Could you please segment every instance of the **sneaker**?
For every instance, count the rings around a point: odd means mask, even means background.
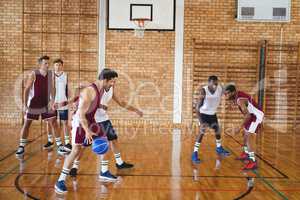
[[[19,146],[16,152],[16,156],[20,156],[24,154],[25,150],[26,149],[22,146]]]
[[[240,156],[241,157],[235,158],[238,160],[248,160],[249,159],[249,155],[245,152],[242,152]]]
[[[226,150],[221,146],[222,147],[217,147],[216,150],[217,153],[224,156],[229,156],[230,154],[231,153]]]
[[[59,155],[65,155],[71,153],[67,151],[66,151],[63,145],[60,145],[59,147],[58,145],[57,152]]]
[[[77,170],[79,169],[75,168],[71,168],[70,172],[69,173],[70,176],[72,177],[76,177],[77,175]]]
[[[65,181],[61,180],[63,181],[57,181],[55,185],[55,192],[59,194],[63,194],[67,192],[67,188],[65,184]]]
[[[199,164],[201,162],[199,158],[198,157],[198,152],[194,151],[196,152],[193,152],[192,156],[192,160],[195,164]]]
[[[53,148],[54,143],[49,141],[43,146],[43,149],[48,150]]]
[[[64,145],[64,149],[69,152],[71,152],[72,148],[72,146],[69,142],[68,144]]]
[[[124,162],[120,165],[116,164],[116,167],[119,169],[126,169],[134,167],[134,165],[129,163]]]
[[[257,169],[257,162],[251,160],[241,169],[244,170],[253,170]]]
[[[113,175],[108,171],[104,173],[101,172],[99,176],[99,179],[102,181],[109,182],[113,182],[117,181],[117,177]]]

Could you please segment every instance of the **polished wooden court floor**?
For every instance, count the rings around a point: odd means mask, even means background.
[[[234,199],[263,200],[274,199],[300,199],[300,153],[299,143],[300,135],[297,129],[289,128],[280,129],[268,126],[255,138],[255,147],[257,151],[257,157],[260,169],[246,173],[241,171],[243,163],[235,159],[240,153],[240,136],[231,136],[223,133],[223,146],[232,152],[232,156],[225,158],[218,157],[215,153],[214,135],[207,134],[200,149],[201,164],[195,166],[191,162],[190,157],[195,137],[196,130],[187,128],[178,129],[154,127],[116,127],[119,134],[119,139],[123,159],[135,164],[134,169],[126,170],[116,170],[113,157],[109,166],[112,172],[118,174],[120,180],[116,183],[101,183],[98,179],[100,158],[93,154],[90,149],[86,149],[80,164],[79,174],[77,179],[68,178],[67,183],[69,191],[66,196],[56,195],[54,191],[54,185],[62,168],[63,158],[57,155],[55,150],[47,151],[41,149],[47,138],[44,126],[37,125],[31,128],[30,135],[30,143],[26,148],[26,153],[23,160],[18,160],[14,154],[18,141],[20,126],[1,125],[0,150],[0,199],[100,199],[115,199],[119,200],[132,199],[142,200],[147,199],[191,199],[195,200]]]

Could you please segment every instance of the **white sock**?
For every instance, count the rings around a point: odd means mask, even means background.
[[[255,161],[255,153],[253,152],[249,152],[249,157],[254,163]]]
[[[63,145],[62,144],[61,139],[62,138],[59,137],[55,138],[55,139],[57,146]]]
[[[66,134],[65,135],[64,140],[65,138],[65,144],[69,144],[70,142],[70,136]]]
[[[115,154],[114,154],[116,162],[118,165],[122,165],[123,163],[123,159],[122,161],[121,154],[119,153]]]
[[[58,180],[59,181],[65,181],[68,174],[69,174],[70,170],[65,168],[63,168]]]
[[[79,160],[75,160],[73,163],[72,169],[73,168],[74,168],[78,169],[79,167],[80,161]]]
[[[48,136],[48,141],[52,143],[53,143],[53,135],[49,133]]]
[[[194,147],[194,152],[198,152],[199,148],[201,143],[195,142]]]
[[[106,160],[102,160],[101,163],[101,173],[104,173],[108,171],[108,162],[110,161]]]
[[[28,140],[26,139],[21,138],[20,141],[19,146],[25,147],[25,146],[28,142]]]
[[[248,147],[247,146],[243,146],[243,151],[248,154],[249,154]]]
[[[221,147],[222,146],[221,143],[221,139],[217,140],[219,139],[216,139],[216,144],[217,148]]]

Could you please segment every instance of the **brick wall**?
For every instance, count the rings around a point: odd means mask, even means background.
[[[211,1],[207,0],[203,1],[185,0],[185,37],[184,46],[185,50],[184,59],[184,98],[183,105],[184,109],[183,116],[185,122],[189,122],[192,118],[192,88],[188,87],[193,83],[192,79],[193,75],[193,39],[195,39],[199,42],[216,43],[242,43],[246,44],[253,43],[257,43],[262,40],[267,40],[271,43],[279,43],[280,39],[281,26],[283,29],[283,43],[293,44],[297,45],[300,40],[300,27],[299,23],[300,19],[300,1],[292,0],[292,19],[291,23],[261,23],[239,22],[235,20],[236,10],[236,1],[219,0]],[[235,81],[238,83],[240,79],[239,77],[232,77],[230,81]],[[228,61],[222,63],[230,63],[233,57],[227,55]],[[222,57],[225,56],[225,51],[223,53],[218,51],[218,56]],[[208,45],[207,48],[211,48]],[[217,56],[216,59],[220,59]]]
[[[11,121],[20,122],[22,118],[21,110],[16,105],[21,105],[22,83],[23,75],[35,68],[37,64],[37,58],[42,55],[47,55],[51,58],[50,63],[56,58],[62,58],[65,63],[65,70],[69,75],[70,89],[73,90],[79,83],[79,81],[90,81],[94,80],[97,74],[98,36],[98,11],[97,0],[45,0],[41,1],[37,0],[24,0],[24,5],[19,1],[1,1],[1,23],[5,26],[1,31],[1,88],[2,92],[0,121],[3,122]],[[13,92],[15,87],[19,90]]]
[[[22,58],[21,60],[22,51],[22,1],[14,1],[4,0],[0,2],[0,63],[0,78],[1,98],[0,109],[1,111],[0,118],[7,122],[21,118],[19,110],[14,103],[14,84],[17,78],[21,74]],[[21,91],[16,91],[17,94]]]
[[[0,4],[0,21],[3,28],[0,32],[0,53],[1,72],[0,76],[2,95],[1,93],[0,121],[11,119],[15,121],[21,120],[21,112],[16,106],[13,93],[14,83],[18,76],[22,76],[23,71],[32,69],[36,64],[36,58],[42,54],[48,54],[51,58],[62,57],[65,61],[65,68],[69,75],[73,88],[81,81],[93,80],[97,73],[97,58],[98,50],[97,27],[98,19],[97,0],[46,0],[42,1],[34,0],[24,0],[24,6],[21,2],[4,0]],[[106,65],[117,70],[120,75],[117,87],[119,95],[125,100],[145,111],[144,119],[151,120],[172,121],[173,94],[174,52],[175,32],[146,32],[143,40],[135,38],[132,31],[106,31]],[[183,116],[184,122],[189,123],[192,118],[193,68],[193,58],[195,54],[193,46],[193,39],[199,42],[230,43],[257,43],[262,40],[267,40],[272,43],[278,43],[280,36],[280,29],[283,28],[284,32],[283,43],[297,44],[300,39],[300,1],[292,0],[292,22],[287,24],[273,23],[248,23],[238,22],[234,19],[236,12],[235,1],[217,0],[213,1],[207,0],[202,1],[186,0],[185,5],[184,65],[183,96]],[[137,116],[113,106],[109,111],[112,119],[123,119],[138,120]],[[235,55],[219,51],[218,56],[231,60]],[[22,22],[24,16],[24,33]],[[252,56],[248,60],[255,60]],[[233,76],[233,82],[237,77]],[[21,93],[21,89],[15,93]]]
[[[143,110],[145,114],[143,119],[150,120],[160,120],[169,121],[172,119],[173,99],[174,47],[175,32],[146,32],[143,39],[134,38],[133,31],[125,32],[107,31],[106,65],[117,70],[119,72],[120,76],[116,89],[120,97],[135,106]],[[115,119],[133,119],[138,120],[137,115],[122,110],[118,107],[114,106],[111,110],[111,117]]]

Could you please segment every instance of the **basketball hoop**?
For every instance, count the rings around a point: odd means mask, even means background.
[[[147,22],[151,20],[147,18],[136,18],[131,20],[133,21],[135,25],[134,32],[134,36],[138,38],[142,38],[144,37],[145,27]]]

